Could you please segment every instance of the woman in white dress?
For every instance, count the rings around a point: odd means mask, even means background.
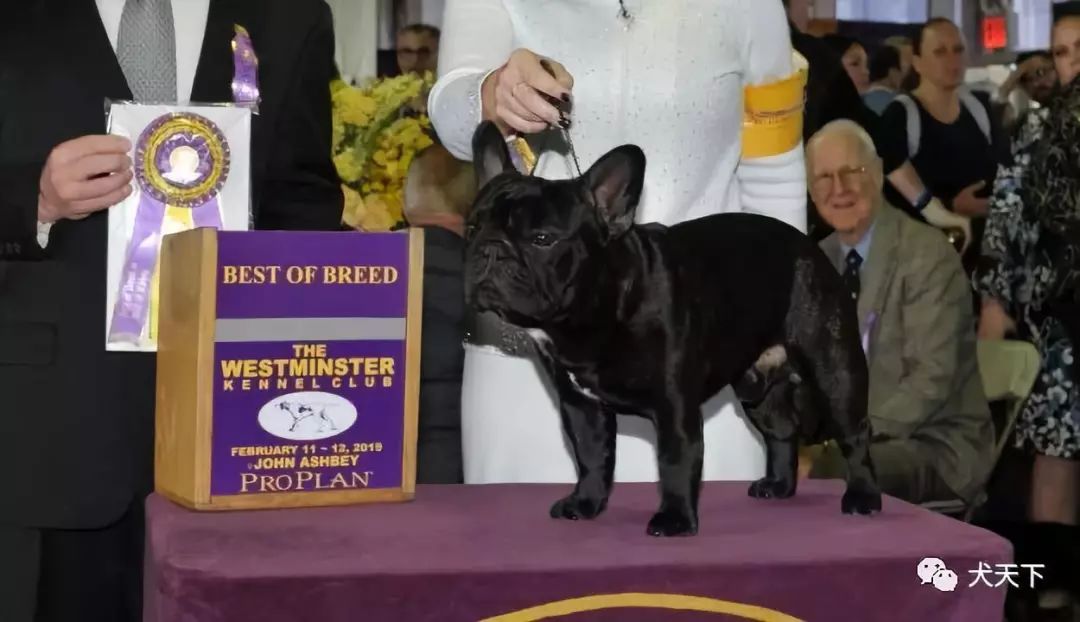
[[[481,119],[495,120],[506,133],[525,136],[538,157],[534,174],[549,179],[564,179],[578,174],[555,125],[566,124],[583,170],[613,147],[630,142],[643,148],[648,160],[644,190],[636,220],[671,224],[719,212],[753,212],[775,217],[805,232],[805,175],[800,138],[803,71],[791,49],[785,13],[778,0],[448,0],[443,23],[438,80],[429,97],[429,113],[443,144],[458,158],[471,159],[471,139]],[[555,390],[529,353],[528,340],[504,325],[492,348],[467,343],[462,396],[463,459],[466,483],[577,482],[575,464],[564,440]],[[745,419],[729,388],[705,404],[703,477],[708,480],[754,480],[764,475],[765,453],[759,435]],[[640,418],[619,416],[615,481],[657,481],[658,473],[652,423]],[[571,102],[568,122],[540,94]],[[754,266],[717,266],[717,270],[752,270]],[[492,318],[480,322],[490,329]]]

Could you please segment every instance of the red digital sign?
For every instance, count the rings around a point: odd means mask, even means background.
[[[1003,49],[1007,47],[1008,42],[1007,21],[1005,16],[997,15],[999,16],[985,16],[982,20],[982,41],[984,50],[989,51]]]

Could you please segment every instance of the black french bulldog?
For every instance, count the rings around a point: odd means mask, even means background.
[[[634,224],[634,213],[643,187],[645,156],[637,146],[612,149],[577,180],[551,181],[519,174],[512,164],[503,137],[492,123],[481,124],[473,138],[474,157],[480,190],[466,225],[466,297],[476,312],[489,312],[534,334],[558,388],[563,425],[572,445],[580,479],[572,493],[551,507],[553,518],[594,518],[604,510],[613,485],[617,412],[651,418],[657,431],[661,502],[646,531],[653,536],[695,535],[703,456],[703,402],[731,384],[767,445],[767,474],[748,488],[754,498],[786,498],[796,493],[798,440],[837,439],[850,472],[841,511],[865,514],[880,510],[881,500],[869,454],[868,373],[853,303],[834,267],[811,239],[777,219],[747,214],[722,214],[672,226]]]

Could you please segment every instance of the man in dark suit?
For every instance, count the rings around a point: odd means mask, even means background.
[[[151,101],[164,91],[143,91],[147,77],[171,76],[164,85],[177,101],[231,102],[234,25],[245,26],[259,58],[260,113],[253,121],[251,177],[254,224],[259,229],[338,230],[343,203],[332,162],[329,84],[333,71],[333,35],[330,11],[322,0],[190,0],[173,14],[170,0],[21,0],[0,26],[0,396],[5,450],[0,453],[0,471],[7,482],[0,508],[0,621],[119,621],[140,619],[142,501],[152,485],[155,368],[153,355],[104,351],[107,208],[128,193],[131,164],[126,140],[104,135],[106,99]],[[169,63],[149,68],[131,64],[153,54]]]

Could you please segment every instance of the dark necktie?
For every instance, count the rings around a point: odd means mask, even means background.
[[[863,259],[855,249],[851,249],[848,253],[845,260],[846,266],[843,276],[843,281],[850,293],[853,300],[857,301],[860,291],[860,283],[859,270]]]
[[[127,0],[123,9],[117,45],[117,58],[136,102],[148,103],[171,103],[176,101],[176,60],[175,33],[171,0]]]

